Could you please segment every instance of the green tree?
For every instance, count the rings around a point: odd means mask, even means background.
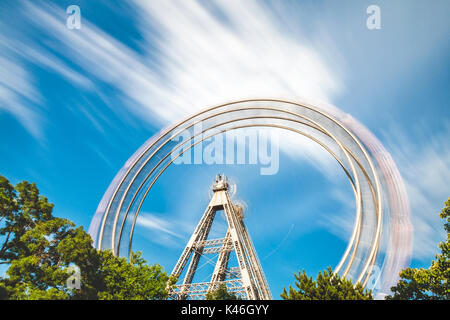
[[[10,265],[6,273],[8,277],[0,280],[0,298],[21,299],[66,299],[70,298],[87,299],[94,299],[102,281],[99,273],[100,261],[97,251],[92,247],[92,241],[90,237],[81,227],[75,228],[74,223],[66,219],[58,218],[52,215],[53,205],[44,197],[40,195],[35,183],[31,184],[25,181],[18,183],[14,188],[5,177],[0,176],[0,216],[1,220],[0,233],[1,244],[0,255],[0,263]],[[70,275],[67,271],[68,266],[76,264],[81,272],[81,281],[85,284],[81,290],[70,290],[66,285],[66,280]]]
[[[422,268],[418,269],[412,268],[407,268],[401,271],[399,280],[396,286],[391,288],[393,295],[385,297],[389,300],[450,300],[450,198],[445,202],[445,206],[439,215],[444,221],[444,228],[447,233],[447,237],[445,241],[441,242],[439,246],[441,253],[435,256],[436,260],[431,261],[431,266],[427,269]]]
[[[113,256],[109,251],[98,251],[93,248],[91,237],[80,227],[76,227],[72,221],[52,216],[53,205],[44,197],[40,195],[35,183],[21,182],[14,188],[7,179],[0,175],[0,263],[9,265],[5,278],[0,278],[0,299],[163,299],[167,297],[166,285],[169,278],[159,265],[148,266],[138,253],[133,253],[131,261]],[[67,269],[75,264],[79,269],[81,289],[68,288],[67,281],[71,275]]]
[[[241,299],[234,294],[235,293],[229,293],[225,284],[220,284],[216,290],[208,292],[205,297],[206,300],[239,300]]]
[[[97,290],[102,282],[98,269],[99,265],[96,251],[92,247],[90,238],[82,228],[73,228],[73,223],[65,219],[56,218],[40,223],[25,233],[21,240],[24,246],[23,251],[16,259],[12,260],[7,272],[8,278],[4,279],[5,285],[11,299],[66,299],[70,298],[85,299],[95,299]],[[66,284],[69,275],[67,268],[74,264],[79,267],[81,275],[80,281],[84,284],[81,290],[70,290]],[[73,246],[74,250],[70,250]]]
[[[294,273],[296,289],[294,289],[290,284],[288,292],[285,287],[280,297],[286,300],[373,300],[372,295],[370,290],[366,290],[358,283],[355,287],[351,281],[343,278],[333,273],[331,267],[329,267],[324,271],[319,273],[316,281],[306,275],[305,270],[301,273],[296,274]]]
[[[30,184],[25,181],[20,183],[14,188],[5,177],[0,175],[0,260],[0,264],[9,264],[13,259],[17,259],[26,247],[21,239],[24,234],[35,226],[39,222],[45,222],[53,219],[52,215],[53,205],[48,202],[47,198],[39,195],[39,191],[34,183]]]
[[[169,277],[163,270],[163,268],[159,265],[148,266],[142,257],[140,252],[132,253],[129,263],[126,258],[120,258],[116,257],[109,251],[100,251],[101,261],[101,272],[104,278],[105,284],[104,290],[100,291],[98,295],[99,299],[106,300],[148,300],[167,299],[168,293],[166,289]]]

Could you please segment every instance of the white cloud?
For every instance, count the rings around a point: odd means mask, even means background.
[[[174,237],[178,238],[182,238],[178,232],[172,231],[173,225],[168,221],[149,213],[141,212],[137,219],[136,224],[150,230],[161,232]]]
[[[37,64],[54,71],[55,72],[70,82],[78,86],[86,89],[90,89],[93,85],[89,79],[82,75],[78,72],[70,68],[54,55],[49,52],[42,53],[30,47],[29,47],[22,44],[19,46],[20,50],[20,54],[26,59]]]
[[[307,44],[307,40],[281,30],[279,22],[262,4],[255,1],[214,1],[213,5],[225,17],[220,19],[204,6],[195,1],[186,2],[170,1],[159,3],[144,1],[136,1],[142,9],[141,24],[142,33],[147,36],[148,41],[156,41],[159,52],[157,56],[164,80],[158,105],[168,110],[175,106],[183,114],[189,114],[208,106],[230,101],[255,97],[266,97],[299,100],[330,102],[333,96],[339,93],[343,87],[342,83],[314,48]],[[280,144],[280,149],[291,157],[305,159],[328,176],[334,170],[333,159],[316,144],[306,139],[298,139],[298,135],[287,133]],[[176,117],[180,112],[171,112],[172,117]],[[150,30],[157,29],[158,37]]]
[[[306,45],[306,39],[299,40],[298,36],[281,31],[280,24],[261,3],[254,1],[214,1],[213,5],[218,9],[224,18],[221,19],[197,1],[182,2],[176,1],[165,1],[161,3],[145,1],[135,1],[141,7],[141,29],[143,34],[150,41],[156,41],[158,49],[157,59],[163,74],[162,90],[158,107],[166,105],[175,106],[186,114],[193,112],[197,109],[224,102],[252,97],[282,97],[286,99],[311,99],[329,102],[332,95],[339,93],[342,84],[313,47]]]
[[[353,193],[344,191],[344,188],[334,188],[332,191],[332,195],[333,199],[337,201],[340,205],[332,212],[328,212],[320,218],[319,225],[323,226],[323,227],[328,229],[331,233],[337,236],[345,241],[349,241],[353,230],[356,217],[355,208],[356,210],[355,199]]]
[[[108,104],[123,119],[129,119],[129,112],[154,125],[163,125],[207,107],[229,101],[257,97],[267,97],[300,100],[328,102],[342,90],[343,84],[330,67],[306,39],[282,29],[279,18],[274,16],[263,4],[256,1],[215,1],[206,6],[197,1],[182,2],[176,1],[152,2],[136,0],[136,10],[140,13],[138,23],[143,39],[144,54],[137,52],[89,22],[85,16],[82,20],[82,29],[73,31],[65,27],[66,12],[55,5],[25,3],[25,18],[41,33],[48,35],[50,40],[40,44],[28,38],[20,39],[7,39],[4,43],[20,58],[55,72],[72,84],[84,89],[101,92],[99,85],[106,84],[113,87],[117,92],[114,98],[122,103]],[[315,144],[288,134],[292,138],[283,140],[280,146],[282,151],[292,157],[305,159],[327,175],[335,169],[332,158]],[[22,103],[20,107],[8,108],[33,134],[38,135],[39,112]],[[39,94],[29,82],[21,81],[29,86],[23,89],[24,94],[35,97]],[[97,116],[89,116],[89,120],[98,125]],[[220,12],[222,19],[215,15],[210,6]],[[70,66],[63,61],[70,61]]]
[[[322,146],[310,139],[293,132],[283,132],[283,135],[279,137],[280,146],[280,150],[287,154],[291,158],[295,160],[302,159],[306,160],[309,164],[323,174],[327,178],[333,181],[336,177],[338,172],[344,172],[337,162]]]
[[[85,16],[82,20],[82,29],[74,31],[65,28],[66,13],[62,9],[52,5],[26,3],[24,12],[27,20],[41,32],[49,35],[51,40],[44,43],[31,43],[21,44],[28,53],[22,55],[32,61],[58,73],[70,82],[85,88],[92,89],[92,83],[107,84],[114,87],[117,91],[117,98],[126,108],[120,109],[115,106],[114,111],[120,114],[125,114],[130,111],[135,115],[154,124],[165,124],[212,105],[243,98],[260,97],[281,97],[287,99],[304,99],[329,102],[332,96],[340,92],[342,84],[314,48],[299,41],[298,36],[281,31],[279,22],[262,3],[254,1],[218,1],[213,3],[226,19],[226,23],[197,1],[182,2],[176,1],[153,2],[136,1],[136,9],[139,14],[138,25],[145,40],[141,45],[145,53],[139,53],[90,23]],[[53,53],[70,61],[72,66],[68,66]]]
[[[30,62],[45,68],[52,70],[66,79],[73,83],[86,88],[91,86],[90,81],[85,77],[68,67],[59,59],[46,50],[39,50],[31,48],[28,44],[23,41],[18,40],[15,36],[11,36],[0,35],[0,110],[5,110],[14,116],[25,128],[29,133],[41,142],[44,140],[44,136],[42,123],[45,122],[41,112],[44,107],[45,101],[38,89],[38,80],[29,70]],[[7,25],[0,23],[1,30],[9,30]]]
[[[42,98],[38,91],[35,89],[32,76],[29,74],[21,63],[12,57],[5,54],[6,50],[2,41],[0,44],[0,109],[8,112],[17,118],[18,120],[35,138],[42,139],[42,129],[39,123],[42,119],[39,114],[38,107],[42,100]]]

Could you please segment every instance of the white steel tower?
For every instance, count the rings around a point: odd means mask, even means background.
[[[224,175],[218,175],[213,186],[213,196],[201,219],[186,246],[172,272],[172,276],[179,278],[188,263],[188,268],[182,282],[173,288],[170,295],[174,299],[204,299],[207,292],[215,290],[222,284],[226,285],[227,291],[232,292],[244,299],[255,300],[268,300],[272,299],[271,293],[251,240],[247,232],[243,219],[243,207],[232,203],[228,193],[229,185]],[[192,283],[201,257],[205,255],[218,253],[218,257],[209,282]],[[220,239],[207,239],[217,211],[224,211],[228,227],[225,237]],[[229,268],[230,253],[234,251],[239,267]]]

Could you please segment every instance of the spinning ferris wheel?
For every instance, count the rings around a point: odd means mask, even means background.
[[[168,167],[179,157],[202,141],[223,133],[244,128],[260,127],[273,128],[290,131],[308,138],[322,147],[334,158],[345,173],[353,191],[356,209],[352,234],[346,249],[334,272],[377,292],[388,292],[391,286],[396,282],[399,271],[408,264],[412,241],[408,199],[402,179],[396,166],[389,154],[370,131],[349,115],[332,106],[316,107],[301,103],[267,99],[254,99],[234,102],[213,107],[193,115],[155,135],[137,150],[118,173],[108,188],[99,205],[89,230],[97,249],[111,249],[115,255],[129,256],[131,250],[136,221],[145,198],[151,195],[152,187]],[[201,123],[202,131],[198,133],[193,127]]]

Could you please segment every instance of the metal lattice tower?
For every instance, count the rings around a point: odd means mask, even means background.
[[[217,289],[219,285],[225,284],[228,292],[232,292],[244,299],[255,300],[268,300],[272,299],[271,293],[254,248],[243,221],[243,207],[233,203],[228,195],[229,185],[225,176],[218,175],[213,186],[213,196],[208,206],[172,272],[172,276],[179,278],[188,263],[188,266],[183,281],[172,289],[170,296],[173,299],[204,299],[207,292]],[[201,257],[205,255],[219,253],[210,282],[192,283]],[[228,226],[225,238],[208,240],[208,236],[216,214],[220,209],[224,212]],[[229,268],[230,253],[234,251],[239,267]]]

